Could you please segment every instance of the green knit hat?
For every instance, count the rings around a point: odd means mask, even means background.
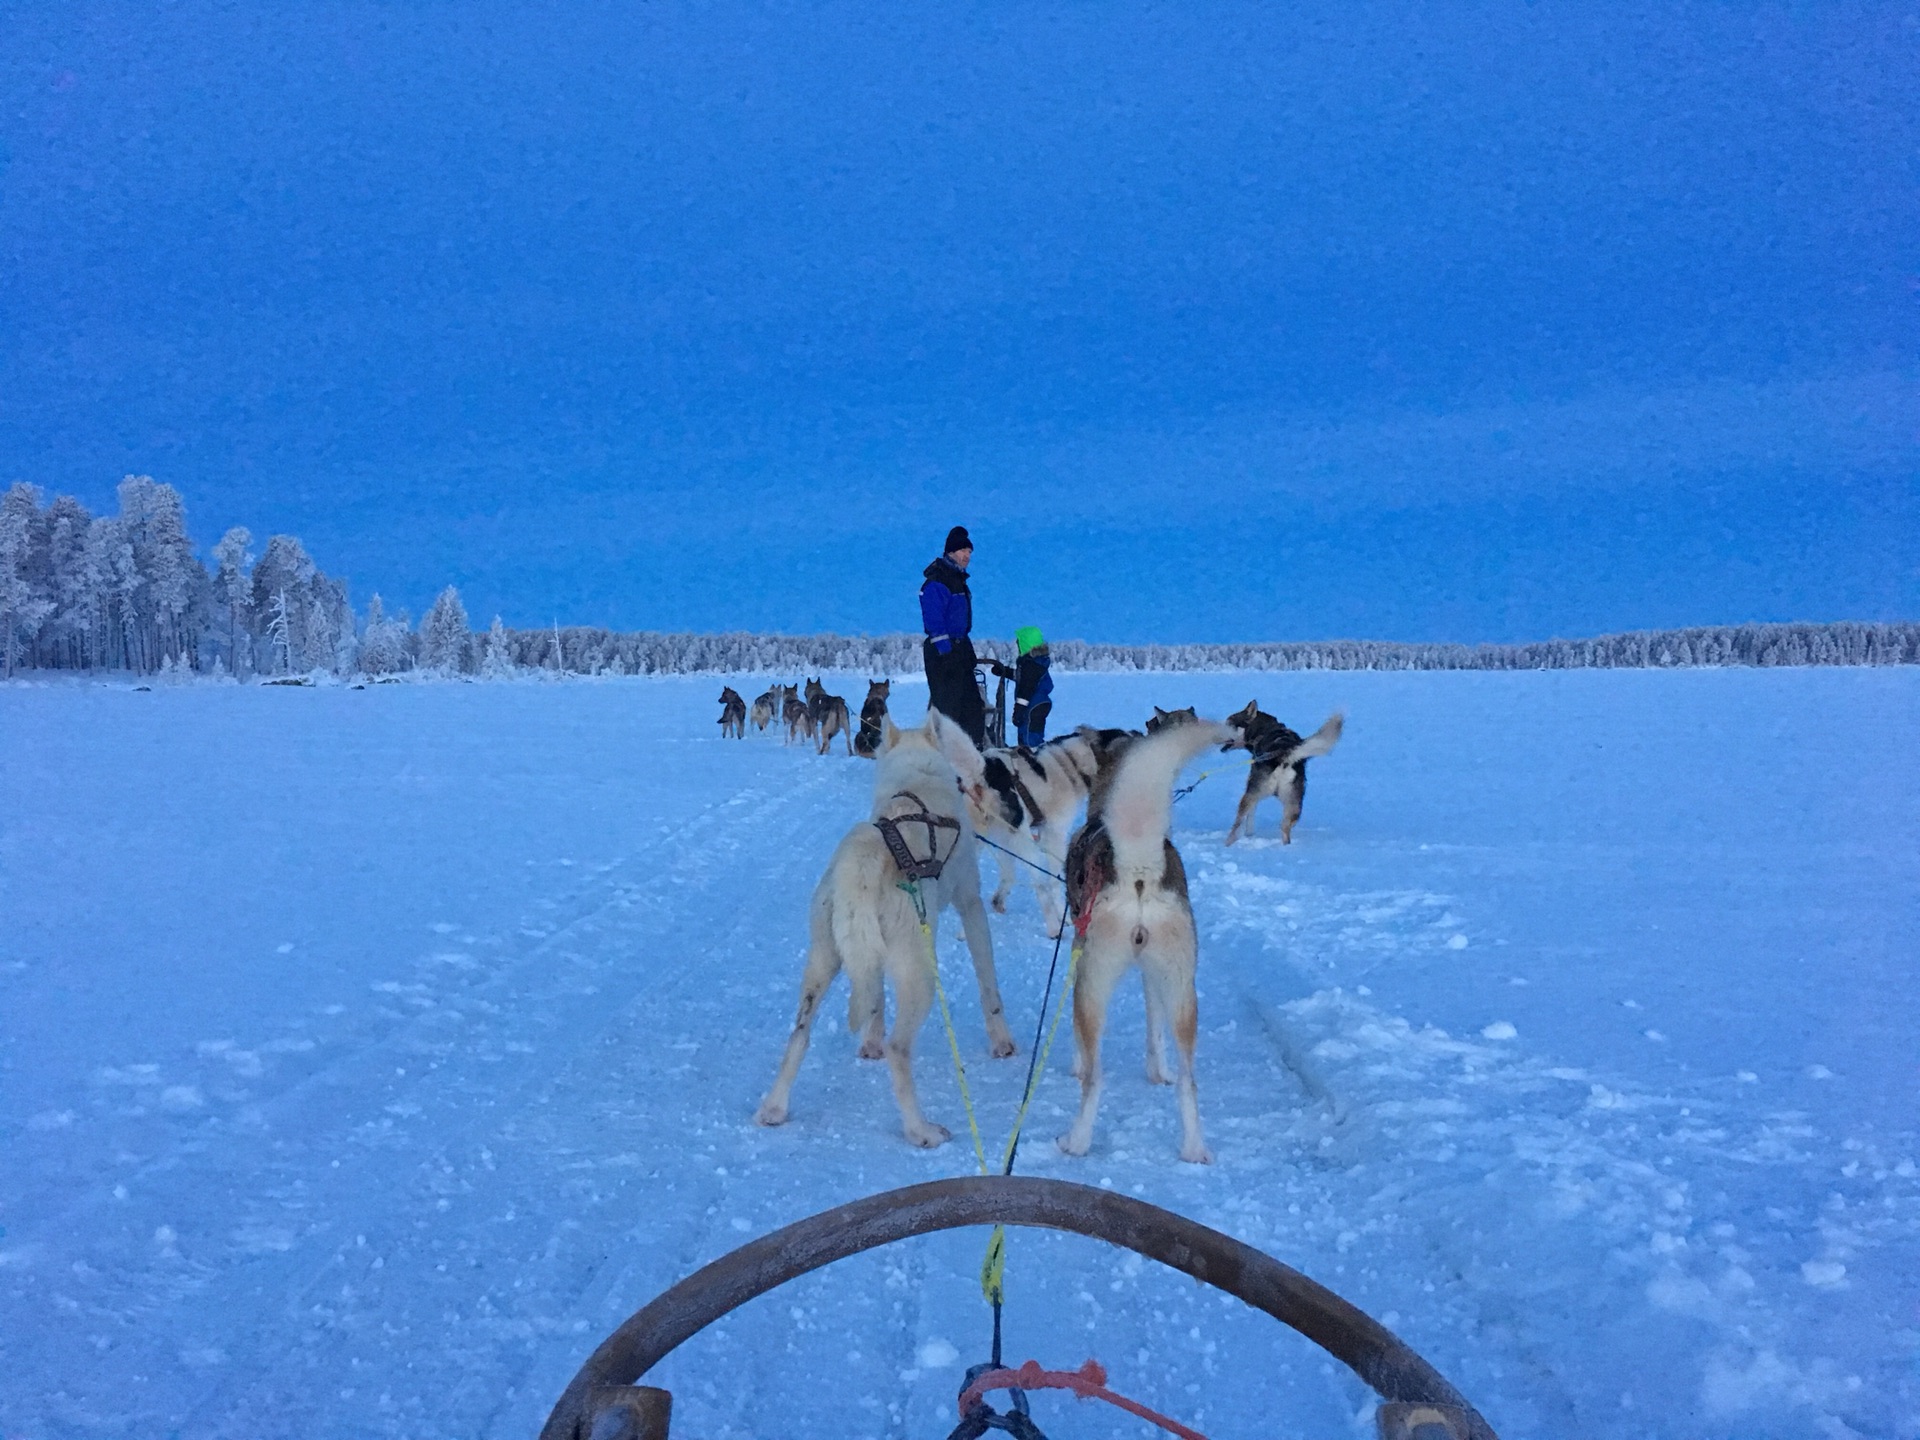
[[[1040,629],[1035,626],[1023,626],[1016,630],[1015,637],[1019,655],[1024,655],[1036,649],[1043,648],[1046,643]]]

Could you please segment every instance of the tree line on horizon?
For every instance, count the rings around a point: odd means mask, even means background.
[[[783,636],[748,633],[623,632],[594,626],[506,627],[500,618],[476,634],[454,586],[443,589],[416,626],[405,611],[389,616],[378,594],[356,615],[345,582],[322,572],[295,536],[272,535],[257,556],[246,528],[229,528],[203,564],[187,534],[185,504],[174,486],[130,475],[117,488],[118,514],[96,517],[70,495],[43,504],[39,488],[18,482],[0,496],[0,676],[23,670],[249,677],[394,676],[409,672],[500,678],[529,675],[780,674],[834,670],[892,676],[919,672],[921,637],[916,634]],[[1731,666],[1888,665],[1920,663],[1920,623],[1840,621],[1705,626],[1504,645],[1343,640],[1137,646],[1060,640],[1050,646],[1056,667],[1076,671],[1339,670],[1511,670]],[[1012,643],[984,639],[981,657],[1013,660]]]

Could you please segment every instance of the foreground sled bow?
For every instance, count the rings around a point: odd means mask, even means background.
[[[1344,1363],[1383,1399],[1377,1419],[1382,1440],[1498,1440],[1492,1428],[1438,1372],[1383,1326],[1327,1289],[1254,1248],[1156,1206],[1108,1191],[1052,1180],[994,1176],[933,1182],[884,1193],[812,1217],[758,1239],[699,1270],[636,1312],[599,1346],[566,1388],[541,1431],[541,1440],[667,1440],[671,1401],[667,1392],[633,1384],[688,1338],[749,1300],[842,1258],[916,1235],[967,1226],[999,1224],[1055,1229],[1102,1239],[1177,1269],[1276,1317]],[[1009,1383],[996,1375],[970,1375],[963,1420],[1018,1434],[1039,1435],[1019,1398],[1011,1416],[987,1411],[977,1392]],[[1090,1385],[1097,1369],[1078,1372]]]

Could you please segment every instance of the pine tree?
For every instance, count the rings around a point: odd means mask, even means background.
[[[444,674],[457,673],[464,669],[466,650],[470,634],[468,617],[455,587],[450,585],[441,592],[420,622],[421,666]]]
[[[248,570],[254,559],[249,549],[252,539],[250,531],[244,527],[233,527],[228,530],[213,550],[218,566],[214,583],[216,591],[226,611],[228,650],[231,670],[236,677],[244,675],[246,659],[242,649],[243,639],[252,607],[252,588]]]

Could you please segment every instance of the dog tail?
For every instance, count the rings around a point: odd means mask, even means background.
[[[1326,720],[1314,734],[1303,739],[1301,743],[1277,759],[1276,764],[1285,767],[1296,765],[1303,761],[1330,753],[1338,742],[1343,730],[1344,718],[1342,713],[1337,712]]]
[[[1170,830],[1173,783],[1184,766],[1206,750],[1234,737],[1238,733],[1224,725],[1204,720],[1163,729],[1129,744],[1121,755],[1099,813],[1117,850],[1138,845],[1159,846]]]

